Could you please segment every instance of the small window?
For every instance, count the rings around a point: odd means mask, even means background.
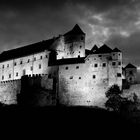
[[[26,70],[24,68],[23,72],[23,76],[26,75]]]
[[[36,61],[36,57],[34,57],[34,61]]]
[[[50,74],[49,73],[48,78],[51,78],[53,76]]]
[[[102,55],[97,55],[100,57],[102,57]]]
[[[80,50],[82,47],[83,46],[80,46]]]
[[[103,63],[103,67],[106,67],[106,63]]]
[[[33,70],[33,66],[31,66],[30,68],[31,72]]]
[[[18,76],[18,72],[17,71],[16,76]]]
[[[79,69],[79,66],[76,66],[76,69]]]
[[[64,68],[67,70],[68,70],[68,67]]]
[[[133,74],[133,73],[132,69],[130,72],[129,70],[129,74]]]
[[[70,76],[70,79],[73,79],[73,76]]]
[[[27,62],[28,62],[29,64],[30,60],[29,58]]]
[[[9,78],[11,78],[11,74],[9,74]]]
[[[98,64],[94,64],[94,67],[98,67]]]
[[[121,65],[121,62],[118,62],[118,65]]]
[[[20,61],[20,64],[22,64],[22,61]]]
[[[9,64],[7,64],[7,67],[9,67]]]
[[[47,58],[48,58],[47,54],[46,57]]]
[[[78,78],[81,79],[81,77]]]
[[[14,65],[15,66],[18,64],[15,62]]]
[[[81,37],[81,40],[84,40],[84,37]]]
[[[116,62],[112,62],[112,65],[115,66],[116,64]]]
[[[4,65],[1,67],[4,68]]]
[[[97,78],[96,77],[96,75],[93,75],[93,79]]]
[[[4,76],[2,76],[2,80],[4,80]]]
[[[41,64],[39,64],[39,69],[41,69]]]
[[[121,77],[121,73],[117,73],[117,77]]]
[[[40,56],[40,60],[41,59],[44,57]]]

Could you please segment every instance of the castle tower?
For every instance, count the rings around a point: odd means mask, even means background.
[[[61,45],[62,47],[60,52],[58,52],[57,59],[72,58],[85,57],[85,34],[77,24],[76,24],[72,30],[64,34],[63,37],[64,45]]]
[[[124,69],[125,79],[126,77],[127,82],[132,83],[136,82],[136,80],[137,68],[133,65],[129,63]]]

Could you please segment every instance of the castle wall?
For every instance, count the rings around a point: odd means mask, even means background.
[[[47,51],[43,51],[45,52],[39,52],[41,53],[34,54],[27,56],[19,58],[13,60],[7,61],[0,63],[0,81],[4,81],[11,80],[20,79],[21,77],[21,76],[25,75],[42,74],[47,74],[48,70],[48,66],[49,52]]]
[[[21,93],[20,92],[21,86],[21,80],[10,80],[12,81],[0,82],[0,102],[6,104],[16,104],[17,102],[17,94]]]
[[[134,93],[139,96],[138,97],[140,100],[140,84],[133,84],[135,85],[131,85],[129,89],[124,89],[123,92],[123,96],[126,97],[131,97],[129,98],[133,97],[133,93]]]
[[[96,105],[101,106],[105,103],[106,99],[105,94],[109,87],[115,84],[119,85],[121,89],[122,84],[122,72],[121,65],[118,66],[118,60],[113,60],[113,62],[116,61],[116,65],[115,66],[113,65],[112,67],[112,61],[108,60],[108,56],[110,56],[110,54],[106,54],[101,56],[94,54],[95,55],[91,55],[86,58],[86,62],[82,64],[77,64],[65,65],[59,66],[59,95],[60,101],[62,104],[71,105]],[[119,77],[117,76],[118,72],[121,76]]]
[[[75,36],[73,35],[72,39],[71,36],[66,37],[62,36],[59,37],[53,44],[51,48],[52,49],[56,50],[57,52],[57,59],[71,58],[84,57],[85,57],[85,36],[83,35],[77,35]]]

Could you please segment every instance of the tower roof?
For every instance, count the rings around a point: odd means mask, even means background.
[[[85,34],[79,26],[77,23],[73,28],[73,29],[63,35],[77,35],[81,34],[85,35]]]
[[[91,50],[91,52],[94,52],[98,50],[97,44],[96,46],[95,44]]]
[[[103,45],[99,48],[98,49],[98,50],[94,52],[97,54],[110,53],[112,52],[112,49],[110,48],[105,44]]]
[[[121,52],[118,48],[114,48],[112,52]]]
[[[130,63],[125,67],[125,69],[128,68],[136,68],[136,66],[135,66]]]

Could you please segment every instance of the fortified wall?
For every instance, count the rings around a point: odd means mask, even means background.
[[[23,103],[27,102],[27,98],[32,96],[32,97],[36,98],[36,101],[34,103],[34,104],[38,104],[39,106],[43,106],[47,104],[54,105],[52,104],[56,104],[56,88],[54,82],[56,81],[52,78],[48,78],[48,75],[41,75],[37,74],[39,75],[34,75],[31,77],[30,75],[24,76],[19,80],[14,80],[2,82],[0,84],[0,102],[6,104],[17,104],[18,102],[18,101]],[[28,101],[34,99],[29,98]],[[22,100],[19,99],[23,98],[22,99]]]

